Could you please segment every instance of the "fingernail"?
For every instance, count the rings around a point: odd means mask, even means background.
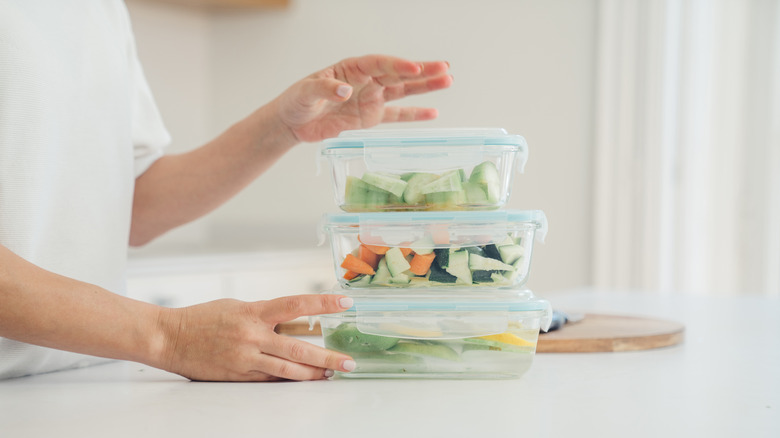
[[[324,373],[324,375],[326,378],[330,378],[331,377],[335,374],[333,370],[327,369],[326,369]]]
[[[356,362],[353,360],[345,360],[342,364],[342,369],[348,372],[349,372],[353,371],[356,367]]]
[[[351,93],[352,87],[348,85],[340,85],[337,89],[336,94],[341,97],[346,97]]]
[[[342,308],[347,309],[351,308],[353,305],[353,298],[344,297],[339,299],[339,304]]]

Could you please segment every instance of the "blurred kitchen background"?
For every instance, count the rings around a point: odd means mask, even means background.
[[[632,0],[490,0],[478,2],[443,0],[127,0],[141,61],[172,139],[172,154],[200,146],[303,77],[347,57],[381,52],[415,60],[449,60],[455,80],[452,89],[405,99],[403,104],[438,107],[441,116],[436,121],[413,124],[418,127],[502,127],[527,139],[531,154],[524,174],[516,176],[509,208],[545,210],[551,227],[545,243],[536,246],[528,287],[539,293],[590,286],[620,289],[699,293],[780,295],[780,2],[774,0],[648,1]],[[131,250],[130,294],[165,304],[181,305],[222,296],[255,299],[320,290],[336,283],[328,246],[317,247],[317,223],[324,212],[337,212],[326,166],[317,174],[317,144],[301,144],[243,192],[220,209],[141,248]]]

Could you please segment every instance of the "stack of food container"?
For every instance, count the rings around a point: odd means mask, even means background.
[[[354,299],[354,307],[340,314],[319,316],[325,347],[353,356],[358,368],[342,377],[511,378],[521,376],[531,365],[540,328],[546,330],[551,317],[550,305],[523,287],[528,277],[534,241],[543,239],[547,230],[546,216],[540,211],[518,211],[501,209],[508,201],[514,173],[522,172],[529,154],[525,140],[502,129],[453,129],[447,130],[352,130],[324,142],[320,155],[330,163],[337,204],[345,213],[324,215],[321,227],[321,242],[329,238],[339,284],[330,293],[344,294]]]

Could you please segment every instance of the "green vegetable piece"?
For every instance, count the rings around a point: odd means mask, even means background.
[[[401,251],[398,247],[393,247],[388,250],[383,260],[385,260],[390,273],[391,277],[395,277],[400,274],[407,270],[411,267],[409,263]]]
[[[422,191],[423,187],[435,180],[438,179],[438,175],[427,173],[416,173],[411,175],[407,181],[407,186],[404,191],[403,196],[403,200],[406,204],[413,205],[422,204],[425,200],[425,195]]]
[[[465,193],[466,201],[470,204],[480,205],[489,204],[488,197],[483,185],[478,183],[472,182],[463,182],[462,186]]]
[[[484,247],[484,256],[494,259],[498,260],[502,260],[501,257],[500,253],[497,246],[493,244],[489,244]]]
[[[430,270],[429,276],[428,280],[432,282],[447,283],[455,283],[457,279],[454,275],[448,273],[436,263],[432,263]]]
[[[490,270],[509,271],[514,270],[514,266],[506,264],[498,260],[486,257],[481,256],[476,254],[469,254],[468,266],[473,270]]]
[[[501,279],[505,281],[505,278],[500,273],[504,271],[486,270],[472,270],[472,276],[473,282],[478,283],[490,283],[494,282],[493,274],[498,273],[501,275]]]
[[[444,174],[440,177],[422,186],[420,190],[425,195],[433,193],[446,192],[453,192],[462,191],[462,183],[460,173],[456,171],[452,171]]]
[[[326,348],[333,349],[344,352],[376,352],[386,350],[394,346],[398,343],[399,339],[397,338],[366,334],[359,331],[356,325],[347,323],[339,325],[334,331],[326,335],[324,339]]]
[[[440,268],[445,269],[449,266],[449,262],[450,248],[442,248],[440,249],[434,249],[435,257],[434,261]]]
[[[448,266],[445,270],[456,277],[460,283],[472,284],[472,279],[471,270],[469,266],[469,261],[470,257],[468,252],[464,250],[454,252],[449,255],[449,262]]]
[[[512,265],[513,264],[524,255],[524,247],[517,245],[505,245],[498,248],[501,258],[504,263]]]
[[[460,361],[460,357],[457,352],[450,347],[441,343],[427,342],[423,343],[410,340],[402,340],[388,350],[389,352],[421,355],[434,357],[452,361]]]
[[[371,285],[385,285],[389,284],[392,276],[388,268],[385,258],[379,260],[377,268],[375,271],[375,274],[371,280]]]
[[[384,174],[371,172],[366,172],[363,176],[362,180],[366,183],[370,185],[390,193],[398,197],[401,197],[408,183],[397,177],[389,176]]]
[[[481,163],[474,168],[469,179],[470,182],[480,184],[487,195],[487,201],[492,204],[498,202],[500,198],[500,192],[501,182],[498,171],[495,164],[489,160],[485,162]]]

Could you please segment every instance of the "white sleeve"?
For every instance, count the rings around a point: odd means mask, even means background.
[[[131,45],[130,61],[132,66],[133,85],[132,139],[134,150],[134,168],[136,178],[144,172],[158,159],[163,155],[165,150],[170,143],[171,138],[164,124],[146,79],[140,62],[136,53],[134,40]]]

